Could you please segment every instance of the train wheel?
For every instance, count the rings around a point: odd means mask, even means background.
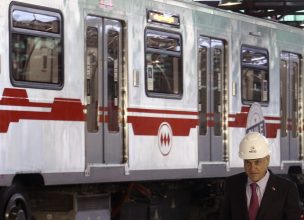
[[[10,187],[2,189],[1,196],[0,194],[1,199],[0,204],[0,214],[1,212],[0,220],[31,220],[31,212],[28,198],[24,191],[18,186],[17,185],[13,185]]]

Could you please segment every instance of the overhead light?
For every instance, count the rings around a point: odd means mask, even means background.
[[[219,6],[228,6],[237,5],[242,3],[242,0],[221,0],[219,4]]]

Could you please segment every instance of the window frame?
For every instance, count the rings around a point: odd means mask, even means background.
[[[262,106],[268,106],[270,102],[270,76],[269,61],[270,63],[269,55],[269,51],[265,48],[258,47],[244,44],[245,45],[241,45],[240,54],[240,71],[241,77],[240,75],[241,93],[241,98],[242,104],[246,105],[250,105],[254,103],[258,103]],[[267,101],[255,101],[247,100],[243,98],[243,70],[244,68],[248,68],[254,70],[265,70],[267,75],[268,75],[267,86]],[[254,52],[258,52],[262,54],[266,55],[267,61],[267,66],[263,67],[258,67],[257,65],[249,64],[243,64],[243,59],[242,61],[243,55],[243,49],[246,49]]]
[[[64,21],[63,16],[60,10],[55,9],[46,7],[23,3],[13,1],[10,3],[9,12],[9,62],[10,80],[13,86],[19,87],[30,88],[44,89],[53,90],[60,90],[63,88],[64,84],[64,32],[63,34],[64,26]],[[13,46],[12,48],[13,40],[13,34],[18,34],[33,37],[51,37],[54,39],[60,39],[61,49],[61,55],[60,59],[61,65],[61,70],[58,74],[58,83],[41,82],[27,81],[15,80],[13,73],[13,60],[12,56]],[[13,26],[13,18],[12,20],[14,10],[17,10],[31,13],[35,13],[43,15],[57,17],[59,21],[59,25],[60,25],[58,34],[54,33],[28,29]]]
[[[168,31],[151,27],[146,27],[144,31],[144,66],[145,92],[147,97],[155,98],[174,99],[182,99],[183,95],[183,85],[184,87],[183,78],[184,78],[183,73],[184,75],[183,66],[183,41],[182,34],[178,32],[176,32]],[[156,52],[165,51],[164,49],[148,48],[147,43],[147,33],[164,34],[169,37],[171,36],[175,38],[176,38],[177,36],[180,41],[180,52],[169,51],[161,53],[159,54],[173,56],[177,54],[177,53],[181,53],[179,55],[174,57],[179,57],[181,60],[181,70],[178,76],[180,80],[178,83],[180,90],[179,94],[165,93],[149,91],[148,89],[147,68],[147,63],[146,56],[148,52]]]

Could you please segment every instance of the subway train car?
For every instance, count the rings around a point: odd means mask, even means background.
[[[17,219],[29,220],[52,219],[163,219],[210,219],[219,211],[222,179],[243,170],[243,165],[238,156],[238,143],[247,132],[256,131],[263,133],[271,144],[271,159],[270,168],[274,173],[292,176],[301,189],[303,162],[303,75],[304,34],[302,30],[269,21],[229,12],[183,0],[24,0],[20,1],[0,0],[0,220]]]

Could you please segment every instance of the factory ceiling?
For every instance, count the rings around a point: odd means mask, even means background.
[[[301,28],[304,28],[304,0],[238,0],[242,2],[237,5],[224,6],[220,5],[221,1],[211,0],[207,1],[199,0],[194,0],[194,1],[223,9],[232,11],[257,17],[268,19],[294,26]]]

